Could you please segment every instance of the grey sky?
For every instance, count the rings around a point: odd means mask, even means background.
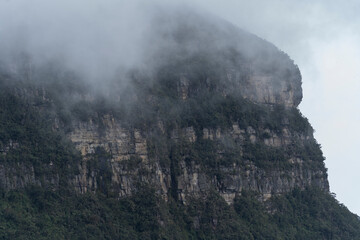
[[[360,146],[359,138],[360,134],[360,52],[360,2],[356,0],[339,1],[329,0],[300,1],[290,0],[254,0],[250,1],[236,0],[185,0],[167,1],[155,1],[166,10],[166,5],[181,4],[211,12],[254,34],[271,42],[290,55],[299,66],[303,76],[303,87],[304,97],[300,108],[316,130],[315,136],[323,148],[329,173],[331,191],[336,193],[338,200],[348,206],[350,210],[360,215],[360,192],[356,186],[360,178],[357,150]],[[110,72],[117,67],[113,64],[120,62],[128,65],[137,64],[143,54],[137,46],[145,44],[142,37],[150,27],[144,2],[135,1],[65,0],[60,1],[32,0],[0,0],[0,54],[5,56],[12,47],[23,45],[34,54],[37,61],[50,58],[56,55],[66,55],[70,65],[76,68],[83,69],[95,78]],[[153,5],[148,1],[146,5]],[[30,36],[25,34],[31,32]]]

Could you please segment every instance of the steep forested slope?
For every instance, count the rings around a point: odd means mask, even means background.
[[[313,136],[313,129],[297,107],[302,97],[300,72],[289,57],[271,44],[220,21],[189,14],[155,18],[156,34],[164,43],[163,48],[149,52],[143,66],[120,72],[111,79],[105,79],[95,83],[90,81],[56,61],[41,65],[32,64],[31,58],[25,58],[15,71],[2,66],[0,77],[0,220],[0,236],[5,239],[77,238],[84,239],[279,239],[360,239],[360,223],[358,218],[337,202],[329,192],[326,169],[320,147]],[[171,19],[172,28],[162,27],[164,19]]]

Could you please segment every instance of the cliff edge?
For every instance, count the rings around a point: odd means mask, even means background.
[[[31,60],[26,60],[20,71],[14,72],[2,68],[0,79],[1,89],[0,124],[0,183],[5,203],[9,193],[27,191],[28,200],[40,196],[44,209],[55,204],[62,210],[65,201],[69,209],[76,209],[75,203],[81,199],[88,201],[91,211],[98,207],[107,217],[95,214],[89,220],[95,229],[110,220],[109,230],[95,230],[98,237],[111,233],[113,237],[145,236],[154,239],[165,236],[169,239],[199,238],[227,236],[231,239],[259,239],[265,236],[280,239],[315,236],[324,238],[343,235],[344,222],[333,231],[325,225],[307,232],[304,212],[310,212],[311,220],[318,223],[320,217],[305,207],[311,201],[318,205],[322,201],[338,210],[338,203],[330,196],[326,170],[320,145],[314,139],[312,127],[297,107],[302,100],[301,77],[299,69],[287,55],[268,42],[220,20],[189,13],[162,14],[153,20],[154,30],[146,39],[149,45],[161,39],[161,47],[148,48],[142,64],[117,74],[98,88],[57,62],[39,66],[31,66]],[[291,224],[299,230],[275,222],[286,220],[292,210],[299,222]],[[248,214],[254,214],[254,222],[267,224],[274,232],[270,233],[253,225]],[[50,211],[60,222],[74,218],[63,212]],[[351,226],[358,224],[347,209],[333,211],[352,220]],[[77,236],[75,232],[65,232],[61,236]],[[120,227],[115,224],[120,219],[127,223]],[[71,228],[64,223],[58,231]],[[113,206],[117,216],[108,211]],[[290,205],[298,201],[300,208]]]

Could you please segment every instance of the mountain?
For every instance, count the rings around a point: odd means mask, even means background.
[[[313,135],[313,129],[297,107],[302,100],[301,77],[299,69],[287,55],[270,43],[216,18],[190,12],[161,13],[152,20],[153,32],[146,38],[147,45],[142,63],[130,69],[120,70],[111,78],[88,81],[85,77],[70,69],[63,62],[54,60],[42,65],[35,64],[27,53],[19,55],[15,68],[2,63],[0,79],[0,206],[0,236],[4,239],[260,239],[360,239],[360,223],[358,218],[337,201],[330,192],[322,150]]]

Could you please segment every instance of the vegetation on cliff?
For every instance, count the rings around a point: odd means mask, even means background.
[[[297,239],[335,239],[348,240],[357,239],[360,235],[358,216],[352,214],[329,194],[317,189],[309,189],[302,191],[296,189],[287,194],[273,198],[264,205],[258,201],[256,193],[244,192],[236,198],[234,204],[230,206],[215,192],[211,192],[203,199],[195,199],[185,206],[171,200],[166,203],[149,187],[143,186],[142,190],[127,198],[118,199],[99,194],[92,194],[76,195],[66,191],[52,191],[37,187],[33,187],[22,190],[0,191],[0,238],[5,239],[149,239]]]
[[[29,59],[16,71],[0,69],[0,238],[7,239],[269,239],[360,239],[360,223],[358,217],[351,213],[330,194],[323,154],[313,135],[313,129],[297,107],[302,97],[300,72],[289,57],[274,46],[258,38],[227,25],[217,29],[200,17],[184,21],[184,16],[176,16],[172,32],[162,32],[165,42],[171,42],[171,48],[149,56],[147,66],[121,72],[101,85],[89,81],[55,61],[42,66],[32,65]]]
[[[183,158],[189,164],[193,162],[206,166],[208,173],[222,179],[220,168],[246,160],[253,162],[262,169],[284,167],[288,167],[287,154],[296,154],[306,160],[316,160],[310,167],[323,168],[322,152],[316,142],[301,146],[293,146],[286,151],[266,146],[261,143],[255,144],[247,142],[242,156],[237,152],[238,148],[230,144],[220,145],[214,141],[201,138],[203,128],[219,127],[225,129],[236,121],[243,128],[250,125],[257,129],[266,127],[279,132],[284,118],[288,119],[288,126],[293,132],[303,133],[312,130],[307,121],[296,109],[287,109],[280,106],[269,108],[251,102],[240,97],[222,97],[214,93],[212,98],[200,93],[186,104],[175,97],[170,105],[168,101],[159,102],[140,123],[146,128],[156,123],[151,121],[154,114],[160,116],[168,129],[177,125],[184,127],[193,126],[198,137],[197,142],[175,141],[169,146],[166,140],[153,135],[149,140],[149,157],[159,158],[160,165],[172,171],[172,190],[166,203],[154,189],[141,183],[130,197],[119,198],[111,187],[111,172],[108,160],[111,156],[102,149],[98,149],[89,159],[87,165],[88,169],[96,171],[99,187],[97,192],[80,195],[72,190],[66,181],[74,175],[81,158],[69,141],[65,139],[63,130],[56,130],[53,123],[58,103],[49,99],[54,98],[49,90],[44,101],[44,94],[35,94],[30,100],[28,95],[20,95],[19,89],[27,89],[19,82],[8,83],[1,81],[1,92],[1,164],[5,167],[29,164],[33,166],[37,177],[60,174],[62,178],[58,187],[44,182],[42,188],[35,182],[21,189],[2,189],[0,196],[0,239],[46,239],[50,238],[103,239],[291,239],[355,239],[360,236],[359,219],[340,204],[328,193],[316,188],[311,188],[304,190],[295,189],[289,193],[273,197],[265,203],[260,202],[258,193],[244,191],[236,196],[233,204],[229,206],[217,192],[212,190],[200,198],[188,199],[188,204],[184,205],[178,200],[176,179],[179,172],[179,163]],[[101,121],[101,115],[122,110],[110,104],[105,113],[97,111],[96,102],[87,102],[86,119],[97,117]],[[129,168],[138,168],[142,159],[131,158],[128,162]],[[68,122],[62,122],[64,129],[71,129],[72,116]],[[224,151],[222,159],[215,157],[218,151]],[[77,105],[77,112],[70,114],[76,117],[78,112],[85,112]],[[141,112],[148,106],[143,103],[138,105]],[[167,114],[173,106],[177,106],[177,111]],[[33,87],[26,90],[35,92],[40,89]],[[209,99],[213,104],[205,104]],[[127,124],[139,124],[131,121]],[[134,113],[130,113],[123,121]]]

